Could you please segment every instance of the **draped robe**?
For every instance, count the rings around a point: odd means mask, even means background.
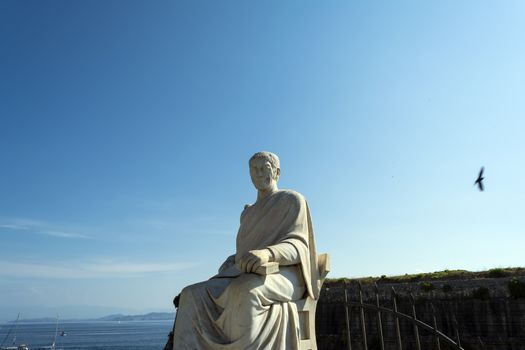
[[[186,287],[181,293],[174,329],[174,350],[286,350],[298,348],[299,336],[298,313],[295,304],[289,302],[301,299],[307,295],[317,300],[319,293],[319,282],[313,230],[308,207],[304,197],[297,192],[286,190],[280,190],[245,208],[241,215],[241,222],[236,241],[236,254],[227,260],[217,275],[206,281]],[[280,271],[274,274],[262,276],[252,273],[244,273],[238,270],[235,264],[250,250],[269,249],[280,266]]]

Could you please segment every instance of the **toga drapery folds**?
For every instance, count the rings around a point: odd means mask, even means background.
[[[186,287],[182,291],[174,329],[174,350],[284,350],[297,349],[299,340],[299,327],[298,314],[295,304],[289,302],[300,299],[307,295],[315,299],[319,296],[319,282],[313,230],[308,206],[303,196],[296,192],[288,190],[280,190],[244,209],[236,242],[235,262],[251,250],[269,249],[280,266],[279,273],[263,276],[252,273],[242,273],[235,267],[233,255],[218,274],[209,280]]]

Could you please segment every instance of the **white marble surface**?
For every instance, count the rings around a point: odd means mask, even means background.
[[[219,273],[209,280],[186,287],[182,292],[174,330],[174,350],[212,349],[233,350],[266,349],[286,350],[299,348],[299,318],[295,301],[307,297],[317,300],[319,293],[315,246],[309,210],[304,197],[295,191],[277,189],[277,183],[280,173],[279,159],[273,153],[261,152],[254,155],[249,162],[251,179],[257,190],[257,201],[252,205],[247,205],[241,215],[241,221],[236,242],[236,253],[228,257],[219,269]]]

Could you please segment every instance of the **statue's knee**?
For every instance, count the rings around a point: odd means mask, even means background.
[[[180,303],[182,303],[189,298],[191,298],[198,295],[206,292],[206,285],[204,282],[200,282],[192,285],[187,286],[183,288],[180,294]]]
[[[179,304],[184,304],[187,299],[188,301],[188,298],[191,298],[193,294],[193,285],[191,285],[183,288],[178,297],[179,297],[179,301],[178,299]]]

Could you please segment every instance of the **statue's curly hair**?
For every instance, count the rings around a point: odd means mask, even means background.
[[[258,159],[262,158],[265,159],[269,161],[273,168],[277,169],[279,168],[280,170],[280,161],[277,155],[273,153],[265,151],[261,151],[263,152],[258,152],[253,155],[249,161],[249,165],[254,159]]]

